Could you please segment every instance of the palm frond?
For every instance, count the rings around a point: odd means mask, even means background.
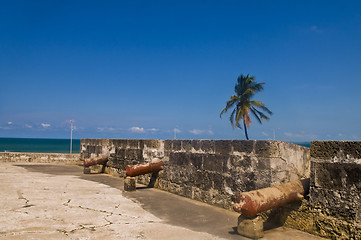
[[[259,117],[257,113],[255,108],[251,107],[253,108],[250,108],[251,111],[253,115],[258,121],[261,125],[262,123],[261,118]]]
[[[222,114],[226,113],[237,101],[236,97],[235,99],[234,96],[235,95],[231,96],[231,100],[227,101],[226,106],[221,112],[220,114],[220,118],[221,118]]]
[[[268,121],[270,118],[260,111],[256,110],[258,109],[253,108],[254,111],[258,114],[259,114],[261,119]]]
[[[236,112],[236,107],[232,112],[230,116],[230,120],[232,128],[234,128],[235,124],[234,126],[234,116]]]

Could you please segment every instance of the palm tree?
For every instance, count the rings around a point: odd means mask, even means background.
[[[234,107],[234,108],[230,116],[230,120],[232,128],[237,127],[242,129],[239,122],[243,118],[243,125],[245,133],[246,139],[249,140],[247,131],[247,127],[249,128],[252,122],[250,116],[250,112],[262,125],[262,120],[268,121],[269,117],[264,113],[263,114],[262,110],[272,116],[272,112],[260,101],[252,100],[252,97],[258,92],[262,91],[264,83],[255,83],[255,77],[248,74],[245,77],[242,73],[237,79],[237,83],[235,86],[235,95],[231,96],[229,101],[227,101],[226,106],[220,113],[220,117],[230,109]]]

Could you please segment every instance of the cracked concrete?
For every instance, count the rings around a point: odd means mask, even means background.
[[[239,214],[155,189],[139,187],[137,191],[128,193],[123,192],[123,180],[102,174],[90,174],[84,175],[81,167],[64,165],[30,164],[17,165],[0,162],[0,239],[126,239],[232,239],[237,240],[248,239],[234,233],[234,229]],[[295,230],[283,228],[266,231],[264,239],[291,239],[320,239],[315,236]]]
[[[55,176],[47,174],[30,172],[21,167],[18,167],[8,163],[0,163],[0,239],[95,239],[99,238],[108,239],[221,239],[206,233],[198,232],[164,223],[162,220],[142,209],[139,205],[124,197],[119,189],[112,188],[107,185],[80,179],[74,176]]]

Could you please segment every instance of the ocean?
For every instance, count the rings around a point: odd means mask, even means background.
[[[0,152],[29,152],[52,153],[70,153],[70,139],[50,139],[28,138],[0,138]],[[80,153],[80,139],[73,139],[73,143],[72,150],[73,153]],[[304,142],[302,143],[294,143],[296,144],[310,148],[310,142]]]
[[[28,152],[51,153],[70,153],[70,139],[51,139],[29,138],[0,138],[0,152]],[[80,153],[80,139],[73,139],[72,149],[72,153]]]

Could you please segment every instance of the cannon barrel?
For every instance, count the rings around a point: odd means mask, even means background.
[[[260,213],[274,208],[279,207],[291,202],[303,199],[304,195],[308,194],[310,183],[310,178],[300,181],[296,181],[284,184],[278,186],[274,186],[249,192],[244,192],[239,195],[237,199],[237,203],[233,204],[233,209],[237,212],[239,212],[248,217],[253,217]]]
[[[104,156],[95,157],[97,158],[84,159],[84,167],[87,167],[92,166],[98,164],[102,164],[104,163],[108,160],[109,156],[110,155],[102,155]]]
[[[126,175],[132,177],[138,176],[141,175],[158,171],[163,170],[164,166],[164,162],[162,161],[157,161],[155,162],[151,162],[143,164],[134,165],[130,165],[126,166]]]

